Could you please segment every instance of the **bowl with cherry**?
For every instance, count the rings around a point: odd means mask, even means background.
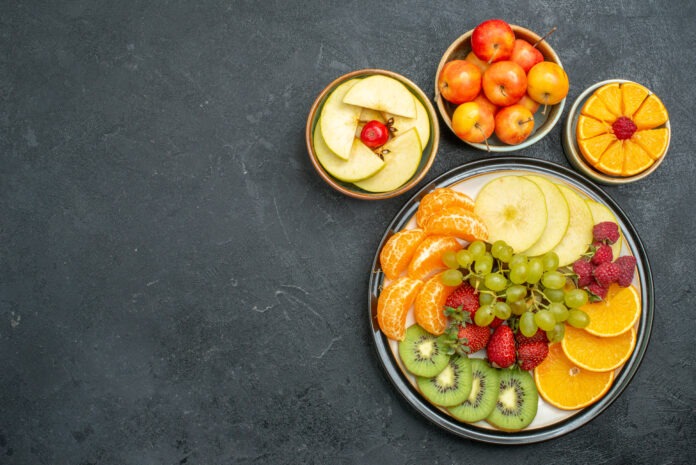
[[[569,87],[569,80],[558,56],[546,40],[555,28],[543,36],[523,27],[509,24],[502,19],[489,19],[463,34],[452,43],[443,55],[438,67],[435,82],[435,103],[445,124],[464,142],[479,149],[491,152],[508,152],[528,147],[543,138],[560,119]]]

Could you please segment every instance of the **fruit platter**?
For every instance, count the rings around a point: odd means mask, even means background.
[[[575,172],[549,162],[516,156],[470,162],[441,175],[407,202],[388,227],[377,250],[370,274],[369,315],[377,354],[389,378],[403,398],[431,422],[462,437],[498,444],[522,444],[547,440],[577,429],[605,410],[625,388],[637,370],[649,340],[653,316],[652,277],[642,245],[630,221],[612,199]]]

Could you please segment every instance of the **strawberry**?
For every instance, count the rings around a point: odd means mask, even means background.
[[[549,342],[545,331],[538,329],[534,335],[530,337],[528,337],[519,332],[514,336],[518,345],[523,345],[538,342],[542,342],[547,343]]]
[[[594,225],[593,230],[593,236],[595,241],[604,243],[609,244],[613,244],[619,239],[620,235],[617,224],[613,222],[609,221],[605,221]]]
[[[475,288],[471,286],[468,282],[464,282],[451,293],[446,300],[445,305],[446,307],[450,307],[456,309],[460,308],[468,312],[472,318],[479,307],[479,300],[478,293]]]
[[[608,288],[612,283],[616,283],[618,281],[620,270],[619,266],[614,263],[610,262],[605,262],[607,263],[602,263],[595,268],[593,272],[593,275],[597,283],[598,284],[603,287]]]
[[[617,282],[621,287],[628,287],[632,282],[635,270],[636,264],[636,259],[632,256],[620,256],[614,263],[619,267],[619,273],[618,277]]]
[[[502,324],[505,321],[497,317],[494,317],[493,321],[489,324],[489,327],[492,328],[496,328]]]
[[[612,262],[613,258],[613,252],[610,246],[606,244],[595,242],[593,246],[595,250],[591,260],[592,264],[597,266],[601,264],[606,263]]]
[[[465,353],[474,353],[486,347],[491,336],[489,327],[481,327],[474,324],[459,325],[458,335],[457,333],[458,342],[463,346]]]
[[[590,301],[594,302],[602,300],[607,296],[608,291],[607,287],[602,286],[593,280],[594,281],[584,288],[590,293]]]
[[[581,288],[587,286],[592,282],[593,278],[592,272],[594,267],[589,260],[583,259],[582,258],[573,263],[573,272],[578,276],[577,287]]]
[[[539,341],[521,345],[518,349],[518,359],[519,367],[524,370],[532,370],[542,362],[547,356],[549,352],[548,344],[545,342]]]
[[[516,347],[514,335],[510,327],[506,325],[502,325],[496,328],[487,345],[487,355],[490,362],[495,366],[502,368],[506,368],[511,366],[515,363],[516,357]]]

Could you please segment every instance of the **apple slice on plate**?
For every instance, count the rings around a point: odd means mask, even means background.
[[[384,154],[384,167],[374,175],[355,183],[355,185],[364,190],[371,192],[385,192],[393,190],[399,187],[409,180],[416,172],[422,156],[422,146],[416,129],[412,128],[406,132],[392,139],[381,148]]]
[[[404,84],[393,78],[378,74],[362,79],[348,90],[343,99],[344,103],[360,107],[370,108],[376,110],[410,118],[416,118],[416,107],[414,97]]]
[[[358,139],[354,139],[348,161],[338,157],[329,149],[324,140],[320,131],[315,131],[313,139],[314,149],[319,162],[330,175],[344,182],[354,182],[364,179],[373,175],[383,168],[385,164],[383,160],[366,146]]]
[[[571,264],[577,260],[587,249],[592,242],[592,232],[593,222],[592,215],[588,206],[583,197],[570,188],[561,184],[556,184],[567,200],[570,213],[570,221],[565,235],[553,250],[558,255],[559,261],[559,267]]]
[[[414,101],[416,106],[416,118],[408,118],[387,112],[383,115],[387,121],[391,118],[393,118],[392,126],[397,130],[396,135],[404,133],[413,127],[415,127],[418,133],[421,143],[424,147],[428,144],[430,137],[430,120],[427,112],[424,106],[418,99],[414,97]]]
[[[535,175],[524,176],[538,185],[544,194],[546,203],[548,217],[546,227],[542,235],[535,244],[524,252],[529,256],[537,256],[542,255],[551,250],[558,244],[565,234],[569,225],[570,215],[568,204],[564,196],[554,183],[541,176]]]
[[[586,199],[586,202],[590,210],[593,220],[593,225],[603,222],[608,221],[612,222],[618,225],[617,219],[607,206],[604,205],[591,199]],[[611,245],[614,259],[619,257],[622,247],[622,237],[621,233],[619,238],[615,243]],[[619,226],[619,232],[621,229]]]
[[[493,243],[498,240],[503,240],[517,253],[527,250],[538,241],[546,228],[547,222],[547,213],[546,200],[542,190],[537,184],[522,176],[509,175],[496,178],[484,185],[475,200],[474,212],[481,218],[488,228],[489,234],[489,242]]]
[[[343,83],[336,88],[327,99],[321,112],[319,123],[322,135],[327,147],[338,157],[348,161],[351,152],[359,117],[362,110],[360,107],[347,104],[343,102],[344,97],[348,91],[358,83],[359,79],[353,79]]]

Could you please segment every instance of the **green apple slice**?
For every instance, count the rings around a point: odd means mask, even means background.
[[[538,241],[546,228],[547,222],[547,210],[545,197],[540,187],[535,183],[524,177],[511,175],[496,178],[484,185],[475,200],[474,212],[481,218],[488,228],[489,236],[488,241],[492,243],[498,240],[503,240],[517,253],[527,250]]]
[[[585,253],[592,241],[592,234],[593,220],[588,206],[583,197],[576,192],[565,185],[557,184],[557,186],[561,191],[565,197],[569,207],[570,213],[570,221],[565,235],[553,250],[559,256],[559,266],[564,266],[573,263]]]
[[[379,111],[367,108],[363,108],[359,116],[358,127],[356,128],[355,137],[360,138],[361,132],[364,126],[367,122],[375,120],[380,122],[386,125],[387,121],[383,113]]]
[[[393,122],[392,126],[397,130],[396,134],[403,133],[415,126],[423,146],[427,146],[430,138],[430,119],[424,106],[415,96],[413,97],[416,107],[416,118],[409,118],[393,114],[387,112],[384,116],[387,121],[391,118],[393,118]]]
[[[339,180],[347,182],[353,182],[361,180],[371,176],[383,168],[385,164],[383,160],[366,146],[358,139],[353,139],[353,143],[350,155],[348,160],[344,160],[336,156],[327,146],[322,136],[321,131],[315,130],[313,138],[314,150],[320,163],[329,174]]]
[[[349,90],[361,81],[358,79],[352,79],[338,86],[329,96],[325,102],[319,118],[319,124],[323,138],[328,148],[337,156],[348,161],[351,151],[356,129],[358,125],[358,119],[362,109],[359,107],[347,104],[343,102],[344,97]]]
[[[591,199],[586,199],[586,202],[589,208],[593,218],[593,225],[606,221],[610,221],[618,225],[618,222],[615,216],[607,206]],[[619,257],[621,253],[623,236],[620,234],[619,238],[615,243],[611,245],[614,259]]]
[[[364,190],[371,192],[385,192],[393,190],[401,186],[409,180],[416,172],[422,156],[422,145],[416,130],[414,128],[390,140],[380,149],[384,151],[384,160],[385,166],[374,175],[355,183],[355,185]]]
[[[546,227],[542,235],[535,244],[524,252],[529,256],[537,256],[542,255],[551,250],[561,241],[567,230],[570,219],[570,213],[567,201],[564,196],[554,183],[541,176],[534,175],[524,176],[538,185],[544,194],[545,198],[548,215]]]
[[[380,74],[370,76],[361,80],[348,91],[343,99],[343,103],[390,113],[411,118],[416,118],[416,107],[413,95],[404,84],[393,78]]]

